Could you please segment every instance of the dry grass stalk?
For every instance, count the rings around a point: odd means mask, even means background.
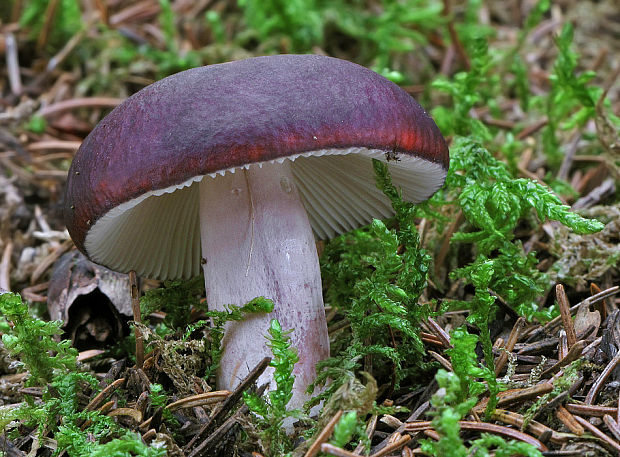
[[[556,287],[556,296],[564,329],[566,333],[567,342],[569,350],[577,341],[573,321],[571,317],[570,306],[564,288],[560,283]]]
[[[339,410],[330,420],[320,433],[304,455],[304,457],[315,457],[321,450],[322,444],[326,442],[331,436],[336,425],[340,419],[344,411]]]

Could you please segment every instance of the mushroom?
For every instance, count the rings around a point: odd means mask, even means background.
[[[204,272],[208,307],[221,310],[227,304],[240,305],[259,295],[274,299],[274,312],[230,324],[225,328],[224,350],[218,375],[219,388],[231,389],[269,352],[265,336],[271,319],[276,317],[284,329],[291,329],[291,342],[298,350],[292,406],[299,407],[306,398],[305,390],[315,377],[315,364],[330,355],[315,237],[326,239],[369,223],[373,218],[390,216],[393,211],[387,198],[375,186],[371,159],[387,160],[394,184],[400,187],[405,199],[416,202],[427,199],[443,184],[448,166],[448,149],[435,123],[412,97],[392,82],[361,66],[335,58],[313,55],[281,55],[255,58],[187,70],[154,83],[129,98],[103,119],[83,142],[71,166],[66,189],[64,214],[67,227],[78,249],[95,262],[122,273],[134,270],[142,276],[161,279],[188,278]],[[273,381],[268,371],[260,381]]]

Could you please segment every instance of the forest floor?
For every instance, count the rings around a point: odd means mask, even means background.
[[[620,456],[620,202],[618,189],[620,154],[620,11],[612,0],[542,2],[503,0],[495,2],[352,2],[290,1],[290,15],[270,12],[267,3],[214,1],[98,0],[94,2],[14,0],[0,15],[0,247],[0,293],[17,292],[29,306],[29,324],[19,302],[4,303],[0,355],[0,451],[8,456],[89,455],[299,455],[431,455],[444,456],[493,455]],[[131,280],[80,258],[65,228],[61,209],[68,168],[82,141],[104,115],[130,95],[158,79],[186,68],[261,55],[292,52],[326,54],[369,66],[398,83],[430,111],[457,155],[475,143],[490,152],[487,163],[501,162],[513,180],[526,179],[547,184],[572,211],[605,224],[597,233],[577,234],[524,198],[524,208],[503,242],[485,251],[483,245],[461,241],[469,234],[485,232],[460,197],[468,169],[457,169],[444,191],[411,221],[430,260],[428,283],[419,294],[399,284],[425,314],[407,308],[406,321],[415,325],[420,350],[406,349],[408,328],[381,324],[375,337],[364,335],[360,317],[351,303],[368,297],[345,298],[341,285],[349,279],[333,267],[347,248],[364,257],[365,235],[353,234],[332,243],[321,242],[332,356],[341,366],[337,390],[324,405],[320,417],[301,422],[292,437],[278,431],[287,411],[270,410],[278,430],[270,429],[241,399],[257,375],[257,371],[233,393],[216,391],[208,364],[215,353],[204,340],[210,331],[196,323],[206,316],[201,282],[162,284],[153,280],[140,280],[143,312],[146,347],[136,350],[132,318]],[[387,221],[399,250],[391,253],[405,263],[408,256],[404,226]],[[366,265],[351,264],[373,281],[381,268],[371,262]],[[486,337],[492,345],[493,368],[483,363]],[[487,209],[495,219],[502,208],[489,197]],[[379,279],[398,284],[401,271]],[[487,279],[476,276],[485,266],[493,265]],[[186,314],[180,318],[168,309],[178,304]],[[37,362],[49,367],[34,376]],[[508,276],[523,283],[505,285]],[[510,250],[514,264],[501,256]],[[349,278],[350,291],[361,284]],[[371,354],[370,346],[386,351]]]

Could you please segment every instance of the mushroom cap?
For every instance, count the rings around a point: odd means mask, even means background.
[[[448,148],[435,123],[412,97],[392,82],[359,65],[331,57],[312,55],[280,55],[260,57],[192,69],[165,78],[143,89],[119,105],[94,128],[79,148],[69,171],[64,205],[65,223],[77,247],[92,260],[118,271],[134,270],[144,276],[165,279],[200,275],[200,233],[198,181],[267,162],[290,160],[298,189],[316,236],[324,239],[369,223],[373,217],[387,217],[393,213],[388,199],[375,187],[371,158],[388,161],[394,184],[401,187],[405,200],[424,201],[443,185],[448,166]]]

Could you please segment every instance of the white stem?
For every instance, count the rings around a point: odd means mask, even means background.
[[[319,265],[313,233],[290,171],[290,162],[286,161],[282,164],[271,163],[213,178],[206,177],[200,184],[200,210],[203,262],[208,307],[221,311],[226,304],[241,305],[258,296],[264,296],[274,301],[275,309],[270,315],[256,315],[239,322],[228,323],[225,331],[224,350],[218,376],[218,389],[233,389],[264,356],[271,355],[265,336],[272,318],[277,318],[284,330],[292,329],[291,344],[298,349],[299,361],[294,370],[296,379],[290,407],[300,407],[307,398],[304,392],[315,376],[315,364],[329,355],[329,343],[323,303]],[[272,368],[259,379],[259,385],[270,380],[273,389]]]

